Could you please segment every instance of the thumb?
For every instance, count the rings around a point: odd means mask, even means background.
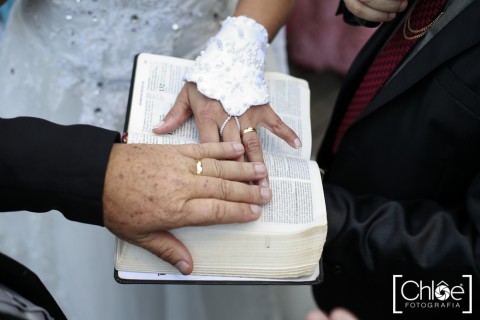
[[[146,243],[142,243],[141,246],[148,250],[163,260],[169,263],[181,272],[182,274],[187,275],[193,271],[193,260],[190,253],[183,243],[174,237],[171,233],[164,231],[153,234],[150,234],[150,238]]]
[[[174,104],[162,121],[158,124],[152,129],[153,133],[158,134],[166,134],[174,130],[187,121],[190,116],[192,115],[192,111],[188,102],[187,90],[186,86],[184,86],[178,96]]]

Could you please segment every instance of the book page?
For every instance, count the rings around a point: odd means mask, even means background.
[[[273,194],[272,201],[263,208],[264,212],[262,216],[262,221],[272,223],[305,224],[314,224],[321,225],[326,224],[325,216],[326,212],[323,195],[323,189],[319,172],[318,164],[313,161],[309,161],[288,157],[284,157],[272,154],[265,154],[264,157],[269,174],[269,179]]]
[[[183,59],[147,54],[140,54],[137,58],[129,113],[128,124],[129,143],[132,143],[129,136],[133,133],[137,135],[142,134],[151,135],[151,129],[163,119],[175,102],[177,96],[183,86],[183,76],[187,67],[191,65],[192,61]],[[185,143],[198,143],[198,133],[192,118],[186,124],[175,130],[173,134],[190,142]]]
[[[247,277],[215,276],[189,275],[187,276],[179,274],[170,274],[146,272],[140,272],[118,271],[118,277],[125,280],[132,280],[139,281],[137,280],[150,281],[182,281],[205,282],[209,283],[219,281],[230,283],[247,282],[251,282],[255,283],[262,282],[288,283],[293,281],[299,283],[304,283],[302,282],[311,283],[317,281],[320,274],[320,269],[318,266],[312,275],[307,276],[291,279],[293,278],[261,278]]]
[[[312,147],[312,142],[310,116],[310,93],[308,84],[305,80],[297,78],[284,74],[272,72],[266,72],[266,78],[270,93],[270,104],[279,117],[297,134],[302,142],[302,148],[298,149],[292,148],[284,141],[266,129],[262,127],[258,129],[260,136],[262,147],[266,152],[294,157],[300,157],[304,159],[310,159],[310,155]]]
[[[135,78],[130,107],[130,115],[128,121],[129,142],[132,143],[131,134],[136,134],[135,143],[152,143],[154,139],[150,130],[162,120],[174,104],[177,96],[184,84],[183,77],[186,69],[194,61],[169,57],[147,54],[140,54],[137,59]],[[292,148],[287,143],[264,128],[258,128],[262,146],[265,152],[309,159],[312,145],[309,103],[309,92],[308,83],[304,80],[278,73],[267,73],[267,81],[270,91],[271,105],[283,121],[297,133],[302,141],[303,146],[299,149]],[[170,135],[186,143],[198,143],[198,132],[193,119],[191,117],[186,124],[175,130]],[[147,134],[143,141],[138,134]]]

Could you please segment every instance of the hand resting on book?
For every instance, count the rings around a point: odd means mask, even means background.
[[[260,163],[249,163],[216,159],[236,159],[244,154],[245,149],[240,143],[212,143],[197,145],[177,145],[115,144],[112,149],[107,169],[103,194],[104,224],[113,233],[121,239],[145,248],[176,267],[182,274],[190,274],[193,269],[193,261],[188,249],[167,230],[174,228],[191,226],[254,221],[260,217],[261,211],[259,205],[269,203],[272,195],[270,188],[246,184],[245,181],[257,181],[266,177],[266,167]],[[197,163],[199,159],[203,168],[201,174],[197,174]]]
[[[265,78],[266,50],[268,45],[285,21],[294,5],[295,1],[240,1],[232,17],[228,17],[222,22],[219,32],[211,38],[204,49],[186,71],[184,75],[185,84],[169,113],[165,116],[163,124],[153,132],[160,134],[165,134],[177,128],[193,114],[198,129],[200,143],[224,141],[242,142],[246,150],[246,157],[248,161],[264,162],[261,143],[256,130],[258,126],[263,126],[287,142],[290,146],[299,148],[301,144],[299,137],[276,113],[269,104],[270,94]],[[261,182],[268,183],[268,179]]]
[[[282,120],[275,112],[269,104],[260,105],[249,109],[242,115],[238,117],[238,125],[233,117],[226,123],[222,132],[222,136],[220,136],[220,130],[228,116],[219,101],[207,97],[198,91],[194,83],[187,82],[182,89],[177,98],[173,106],[163,120],[163,124],[152,131],[157,134],[166,134],[181,126],[190,116],[194,115],[199,134],[200,142],[204,143],[209,142],[227,141],[232,142],[242,142],[245,147],[245,152],[247,160],[253,162],[264,162],[262,152],[262,148],[259,136],[256,132],[251,132],[247,134],[242,134],[243,130],[250,127],[255,128],[262,126],[266,128],[284,140],[291,146],[295,148],[301,147],[301,143],[299,138],[295,132],[287,125]],[[243,161],[243,154],[238,160]]]

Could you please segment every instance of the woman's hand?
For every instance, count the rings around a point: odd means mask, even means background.
[[[192,115],[194,116],[199,132],[200,143],[225,141],[226,142],[240,142],[244,145],[247,161],[264,163],[261,144],[258,133],[253,131],[243,133],[248,128],[256,128],[261,125],[284,140],[291,146],[295,148],[301,147],[301,142],[295,132],[282,121],[269,104],[250,107],[243,115],[238,117],[238,125],[234,117],[233,117],[226,123],[220,135],[220,130],[224,124],[228,117],[220,102],[209,98],[200,93],[197,89],[195,83],[186,82],[169,113],[166,115],[162,123],[152,131],[157,134],[165,134],[172,131],[177,128],[182,124]],[[266,186],[269,182],[265,179],[260,181],[260,185]],[[242,156],[238,160],[243,160]]]
[[[404,11],[408,4],[408,0],[343,0],[348,9],[356,16],[365,20],[373,22],[385,22],[394,19],[397,13]]]

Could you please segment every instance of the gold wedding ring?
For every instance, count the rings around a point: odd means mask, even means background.
[[[196,175],[202,175],[203,171],[202,161],[201,160],[197,160],[196,165]]]
[[[241,132],[241,137],[242,137],[246,134],[252,132],[258,133],[257,132],[256,128],[252,127],[249,127],[245,129]]]

